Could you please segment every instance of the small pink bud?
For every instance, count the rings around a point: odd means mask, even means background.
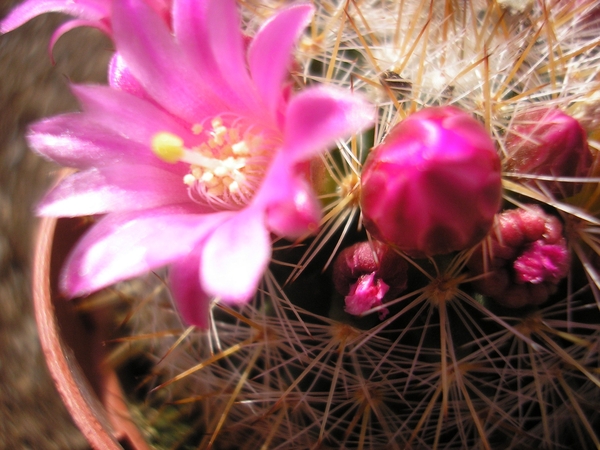
[[[530,205],[527,209],[518,209],[505,211],[498,215],[496,232],[491,235],[491,255],[484,277],[475,281],[474,286],[479,292],[490,297],[503,306],[514,308],[544,303],[555,290],[557,285],[567,274],[569,267],[569,256],[565,239],[562,235],[562,226],[556,217],[546,215],[539,206]],[[478,247],[468,264],[473,275],[484,274],[483,250]]]
[[[402,257],[385,244],[375,241],[372,244],[368,242],[360,242],[345,249],[337,256],[333,266],[333,278],[336,289],[339,293],[345,296],[345,309],[349,314],[358,315],[382,304],[384,297],[392,298],[404,290],[407,284],[407,263]],[[381,320],[388,314],[388,309],[382,309],[379,315]]]
[[[357,282],[351,286],[349,293],[345,298],[345,311],[350,314],[355,315],[360,315],[372,308],[380,306],[384,297],[389,290],[389,286],[379,278],[376,278],[375,271],[369,274],[360,276]],[[385,308],[380,310],[379,317],[382,321],[389,313],[389,309]]]
[[[482,125],[468,114],[453,106],[426,108],[412,115],[394,127],[381,145],[372,150],[365,163],[361,179],[361,203],[364,225],[372,236],[410,254],[417,256],[442,254],[467,248],[475,244],[488,233],[501,202],[501,179],[500,162],[492,140]]]
[[[579,177],[586,176],[592,163],[592,156],[588,146],[586,133],[577,120],[557,109],[543,108],[529,111],[516,115],[514,119],[514,125],[508,132],[505,142],[508,157],[506,163],[506,170],[521,173],[545,175],[560,177]],[[581,184],[571,183],[552,183],[547,184],[555,194],[561,192],[568,196],[575,194]]]
[[[537,240],[527,247],[520,256],[517,257],[513,265],[515,272],[515,277],[517,282],[524,283],[540,284],[546,282],[557,284],[566,274],[568,267],[568,252],[564,243],[554,244],[547,244],[540,240]]]

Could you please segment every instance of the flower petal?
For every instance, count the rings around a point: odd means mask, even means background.
[[[208,34],[207,27],[208,21],[206,7],[207,9],[207,2],[202,0],[174,0],[173,5],[173,23],[174,33],[178,42],[190,58],[197,62],[202,72],[202,75],[215,80],[219,80],[218,67],[210,46],[208,43]]]
[[[254,200],[253,204],[263,208],[266,212],[266,218],[268,229],[279,236],[294,239],[313,232],[318,228],[321,215],[321,205],[309,186],[299,173],[293,173],[297,169],[290,165],[288,160],[282,152],[272,163],[270,170]]]
[[[38,214],[43,216],[62,217],[69,217],[100,214],[111,212],[130,211],[153,208],[166,205],[183,204],[190,201],[187,193],[187,189],[180,176],[151,166],[145,166],[139,165],[120,165],[95,169],[74,173],[63,180],[45,196],[38,207]]]
[[[232,87],[222,75],[217,61],[222,55],[214,54],[210,43],[208,30],[209,22],[215,19],[207,17],[207,1],[189,0],[174,0],[173,7],[173,26],[175,37],[182,50],[205,84],[210,85],[212,91],[232,109],[247,108],[243,99],[243,92],[235,86]],[[245,64],[235,69],[245,71]]]
[[[192,123],[200,118],[215,115],[224,108],[220,99],[212,93],[209,87],[198,74],[180,47],[176,42],[164,20],[142,0],[126,0],[113,3],[113,31],[115,43],[127,66],[149,95],[170,112]]]
[[[345,91],[328,87],[317,87],[306,89],[292,99],[287,110],[285,129],[285,138],[284,149],[286,154],[295,161],[304,160],[321,153],[337,139],[342,138],[365,129],[373,123],[375,116],[374,109],[368,102],[357,95],[352,95]]]
[[[6,33],[17,28],[38,15],[51,12],[59,12],[90,21],[98,21],[110,15],[110,1],[102,0],[27,0],[14,8],[0,23],[0,33]]]
[[[257,88],[260,95],[270,111],[274,114],[281,96],[281,86],[286,76],[291,60],[291,52],[300,35],[309,22],[314,11],[314,7],[309,4],[301,4],[289,7],[280,11],[266,22],[253,39],[248,52],[248,60],[253,82]]]
[[[184,139],[192,134],[177,120],[171,115],[148,101],[136,97],[128,93],[105,86],[86,86],[77,85],[71,87],[82,105],[86,115],[89,119],[123,136],[141,143],[150,144],[153,136],[159,132],[168,132],[179,136]]]
[[[150,98],[140,83],[135,78],[129,69],[126,65],[124,60],[118,52],[116,52],[111,59],[108,71],[108,82],[111,87],[127,92],[139,98],[150,100]]]
[[[170,268],[169,273],[169,286],[177,308],[185,323],[189,325],[193,325],[205,330],[209,328],[210,324],[210,307],[212,298],[201,288],[199,270],[201,247],[198,247],[187,256],[173,263]]]
[[[240,98],[245,104],[249,111],[255,111],[257,102],[255,88],[252,84],[247,70],[246,51],[243,37],[240,31],[241,27],[239,15],[237,9],[237,4],[235,0],[206,0],[207,4],[206,16],[208,20],[207,26],[208,38],[214,58],[220,70],[220,75],[230,86],[231,92],[241,94]]]
[[[114,165],[120,163],[152,165],[183,176],[185,169],[184,165],[175,165],[164,162],[153,153],[149,146],[136,142],[114,133],[103,126],[91,121],[89,115],[78,113],[69,113],[41,121],[32,125],[27,135],[28,144],[36,152],[48,159],[65,166],[77,168],[88,168],[92,166],[101,166]]]
[[[269,261],[271,253],[271,243],[269,234],[264,223],[264,216],[262,210],[247,209],[240,212],[214,230],[205,243],[201,263],[201,282],[206,291],[226,302],[240,303],[248,301],[255,292]]]
[[[188,205],[158,208],[142,212],[113,213],[100,220],[78,243],[65,264],[61,279],[61,290],[71,297],[83,295],[102,288],[119,281],[133,277],[171,263],[189,254],[201,240],[216,227],[232,215],[228,212],[202,215],[195,208]]]

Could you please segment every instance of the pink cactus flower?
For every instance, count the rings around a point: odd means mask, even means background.
[[[506,149],[508,156],[505,165],[506,170],[520,173],[546,175],[558,177],[585,177],[588,173],[593,160],[588,145],[586,133],[578,121],[558,109],[548,108],[539,108],[516,115],[514,119],[514,125],[510,128],[505,141]],[[547,184],[554,193],[562,193],[567,196],[573,195],[578,189],[581,183],[562,183],[552,182]]]
[[[407,287],[407,264],[403,257],[381,242],[375,241],[371,242],[361,242],[344,249],[336,258],[333,268],[333,278],[336,289],[339,293],[345,296],[345,309],[347,313],[354,315],[360,315],[371,309],[382,305],[384,298],[393,298]],[[379,310],[379,316],[382,321],[389,312],[385,307]]]
[[[498,215],[496,232],[492,234],[488,261],[484,260],[482,248],[478,248],[471,258],[468,265],[473,275],[485,275],[473,283],[475,289],[506,307],[517,308],[529,305],[538,305],[544,303],[556,290],[556,286],[567,274],[569,267],[569,256],[565,239],[562,235],[562,226],[556,217],[545,214],[539,206],[529,204],[526,209],[518,209],[505,211]]]
[[[364,225],[371,235],[378,239],[415,256],[442,254],[464,249],[475,244],[486,235],[500,206],[501,196],[500,162],[492,140],[481,124],[466,113],[454,107],[447,106],[424,109],[412,115],[395,126],[382,143],[370,153],[363,168],[361,183],[361,203]]]
[[[235,0],[175,0],[171,27],[144,0],[125,0],[112,3],[113,37],[119,57],[111,75],[113,87],[73,86],[84,111],[47,119],[33,126],[29,135],[30,145],[40,154],[59,163],[79,169],[46,195],[38,210],[45,216],[73,216],[106,214],[81,240],[67,261],[62,277],[62,288],[68,296],[84,295],[113,283],[170,264],[170,286],[183,318],[189,323],[204,327],[208,326],[210,300],[216,298],[223,302],[242,303],[253,296],[271,256],[271,234],[293,238],[317,228],[320,218],[321,206],[302,174],[299,164],[323,152],[337,140],[372,124],[373,108],[355,95],[326,87],[310,87],[292,96],[286,83],[291,51],[315,10],[310,4],[296,4],[280,10],[265,23],[249,44],[242,34]]]

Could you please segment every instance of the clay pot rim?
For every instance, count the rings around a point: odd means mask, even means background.
[[[56,250],[55,239],[62,239],[57,228],[58,221],[72,221],[81,219],[69,219],[41,218],[37,234],[32,273],[34,311],[42,350],[51,375],[62,399],[75,423],[89,442],[93,448],[104,450],[120,450],[124,448],[135,450],[148,450],[149,447],[131,418],[116,373],[105,368],[92,368],[99,371],[100,387],[94,391],[81,368],[73,351],[65,342],[61,334],[61,327],[55,311],[55,302],[65,301],[53,293],[51,277],[58,277],[57,272],[53,267]],[[70,247],[75,244],[74,236],[65,236]],[[96,393],[99,389],[101,399]]]

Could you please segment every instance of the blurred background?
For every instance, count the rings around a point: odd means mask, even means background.
[[[66,17],[56,14],[49,14],[31,21],[21,28],[0,37],[0,449],[85,449],[89,446],[72,422],[50,378],[40,347],[33,313],[30,282],[31,264],[37,220],[34,215],[34,205],[53,180],[57,167],[41,159],[28,150],[24,137],[28,124],[43,117],[77,109],[77,104],[69,91],[68,82],[83,83],[104,83],[106,78],[106,67],[111,55],[111,43],[99,31],[82,28],[71,31],[59,40],[53,51],[55,63],[51,62],[48,45],[52,33]],[[0,19],[19,1],[0,0]]]

